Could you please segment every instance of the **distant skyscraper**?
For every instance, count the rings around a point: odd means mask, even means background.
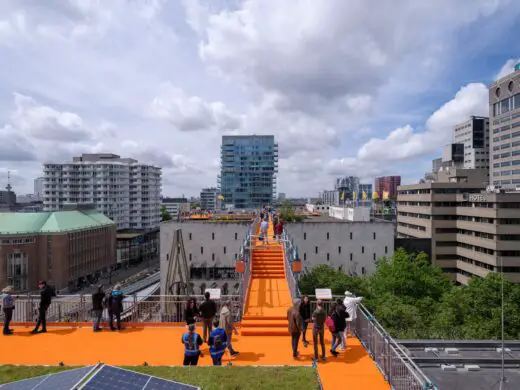
[[[354,192],[359,192],[359,184],[360,180],[358,177],[350,176],[341,177],[336,179],[335,190],[339,192],[341,200],[351,200]]]
[[[44,164],[45,177],[43,201],[45,211],[60,211],[68,204],[95,205],[97,209],[115,222],[118,229],[128,229],[145,230],[157,228],[160,224],[161,192],[161,168],[140,163],[134,159],[121,157],[113,154],[105,153],[101,154],[84,154],[80,157],[74,157],[72,162],[60,164]]]
[[[34,180],[34,194],[37,200],[43,198],[44,178],[45,177],[40,177]]]
[[[363,193],[365,193],[367,197],[367,199],[371,199],[372,197],[373,189],[373,185],[371,184],[364,184],[360,183],[358,187],[358,191],[357,196],[358,199],[362,200]]]
[[[485,117],[478,117],[472,116],[469,120],[455,126],[453,130],[453,144],[464,144],[463,159],[463,168],[468,169],[489,169],[489,118]]]
[[[200,194],[200,206],[201,210],[209,211],[213,211],[217,209],[217,203],[218,199],[217,198],[219,194],[217,188],[203,188]]]
[[[389,193],[388,197],[397,197],[397,188],[401,183],[401,176],[385,176],[383,177],[379,177],[375,179],[375,190],[378,194],[379,198],[382,199],[384,191]]]
[[[490,152],[489,184],[504,186],[513,186],[520,185],[520,67],[517,66],[514,72],[494,82],[489,88],[490,120]]]
[[[278,165],[278,146],[275,142],[274,136],[270,135],[265,136],[250,135],[252,136],[222,136],[220,186],[224,204],[233,204],[236,208],[245,209],[257,208],[272,203],[276,195],[276,176]]]

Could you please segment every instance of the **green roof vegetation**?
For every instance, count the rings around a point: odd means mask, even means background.
[[[57,212],[16,213],[9,212],[7,213],[0,213],[0,235],[19,234],[58,233],[75,231],[106,226],[111,226],[115,224],[114,222],[101,213],[93,211],[81,212],[83,211],[59,211]]]

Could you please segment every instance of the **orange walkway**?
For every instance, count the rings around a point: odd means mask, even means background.
[[[62,362],[66,365],[89,365],[101,362],[108,364],[134,366],[143,364],[167,366],[182,364],[183,354],[181,336],[185,327],[155,327],[130,328],[120,332],[106,332],[93,333],[91,328],[49,328],[48,334],[30,335],[31,328],[15,328],[15,335],[1,338],[0,364],[33,365],[56,365]],[[313,357],[313,345],[306,348],[300,346],[300,359],[292,359],[291,341],[288,335],[286,312],[291,303],[291,296],[285,276],[282,246],[272,242],[272,224],[268,235],[271,242],[267,244],[256,243],[252,260],[252,276],[249,288],[246,308],[240,336],[234,336],[233,345],[241,354],[232,360],[232,365],[310,365]],[[317,364],[324,390],[355,389],[386,390],[390,388],[358,339],[350,338],[348,348],[336,358],[329,356],[327,362]],[[203,350],[206,355],[199,361],[202,366],[212,365],[206,344]],[[326,348],[330,350],[330,333],[326,331]],[[223,359],[224,365],[229,361],[230,357],[226,354]],[[312,337],[308,330],[308,338]]]

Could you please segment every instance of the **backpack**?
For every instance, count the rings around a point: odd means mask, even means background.
[[[219,351],[223,349],[223,344],[221,334],[216,334],[218,335],[215,335],[213,340],[214,342],[214,344],[215,350]]]
[[[325,324],[331,333],[334,333],[335,331],[335,327],[333,318],[330,316],[328,316],[325,322]]]

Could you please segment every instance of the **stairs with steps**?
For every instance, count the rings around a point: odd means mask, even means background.
[[[291,304],[291,298],[285,273],[284,253],[282,245],[270,240],[268,244],[258,240],[252,252],[251,269],[251,280],[249,290],[249,296],[244,317],[241,324],[241,336],[289,336],[286,314],[287,310]],[[268,232],[269,239],[273,236],[273,229],[272,222],[270,222]]]

